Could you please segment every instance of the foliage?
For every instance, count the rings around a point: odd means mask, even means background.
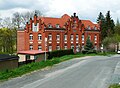
[[[4,28],[0,29],[0,35],[1,33],[0,38],[0,42],[1,40],[0,45],[0,52],[13,53],[15,49],[16,39],[16,29],[13,29]]]
[[[94,47],[93,46],[92,42],[90,41],[90,37],[88,37],[86,41],[85,49],[86,51],[93,50]]]
[[[48,59],[49,58],[50,59],[54,57],[60,57],[66,55],[74,54],[72,49],[67,49],[69,50],[58,50],[50,52]]]
[[[98,14],[97,23],[101,24],[100,25],[101,33],[101,39],[103,40],[105,38],[113,35],[115,31],[114,28],[115,24],[114,26],[114,22],[110,15],[110,11],[109,10],[104,18],[104,16],[101,11],[99,15]]]

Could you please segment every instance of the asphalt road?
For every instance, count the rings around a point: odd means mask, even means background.
[[[112,56],[90,56],[81,58],[77,58],[69,61],[63,62],[50,68],[43,69],[42,71],[37,71],[33,73],[25,75],[24,76],[9,80],[9,81],[4,82],[0,83],[0,88],[108,88],[108,86],[112,83],[118,83],[120,80],[120,79],[117,78],[120,77],[119,73],[120,73],[119,66],[120,68],[120,55],[116,55]]]

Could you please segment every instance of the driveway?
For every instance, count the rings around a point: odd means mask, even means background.
[[[113,56],[89,56],[80,58],[76,58],[68,61],[63,62],[52,67],[48,67],[44,69],[33,72],[29,74],[25,75],[24,76],[15,78],[4,82],[0,83],[0,88],[108,88],[108,86],[112,83],[118,83],[120,80],[118,79],[120,71],[119,69],[120,61],[120,55],[115,55]]]

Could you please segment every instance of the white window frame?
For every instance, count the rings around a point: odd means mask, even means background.
[[[38,27],[39,24],[37,22],[37,26],[36,24],[35,26],[33,22],[32,25],[33,32],[38,32],[39,30],[39,25]]]
[[[29,45],[29,50],[33,50],[33,45]]]
[[[52,46],[50,44],[48,47],[49,52],[50,51],[52,51]]]
[[[95,35],[94,38],[95,41],[97,41],[97,35]]]
[[[33,34],[30,34],[29,36],[29,40],[33,40]]]
[[[70,35],[70,40],[73,40],[74,38],[73,34]]]
[[[67,49],[67,45],[66,46],[65,44],[64,49]]]
[[[52,40],[52,34],[49,34],[48,36],[48,40]]]
[[[79,35],[77,33],[76,35],[76,39],[78,42],[79,38]]]
[[[38,40],[42,40],[42,35],[40,34],[38,34]]]
[[[56,50],[60,50],[60,46],[58,44],[56,47]]]
[[[52,28],[52,25],[50,24],[48,24],[48,28]]]
[[[42,50],[42,46],[40,45],[38,45],[38,50]]]
[[[71,48],[72,49],[74,49],[74,45],[72,43]]]
[[[56,28],[60,28],[60,25],[58,24],[56,24]]]
[[[56,36],[56,40],[60,40],[60,35],[58,33]]]
[[[82,34],[82,41],[84,41],[84,34]]]
[[[65,33],[64,38],[64,40],[67,40],[67,35]]]

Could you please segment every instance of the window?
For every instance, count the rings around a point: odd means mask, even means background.
[[[33,50],[33,45],[30,45],[29,48],[29,50]]]
[[[61,35],[57,34],[57,40],[60,40],[60,36]]]
[[[82,41],[84,41],[84,34],[82,34]]]
[[[94,30],[97,30],[97,27],[94,27]]]
[[[95,42],[97,40],[97,36],[95,34],[94,38]]]
[[[72,43],[71,48],[72,49],[74,49],[74,45]]]
[[[97,50],[97,46],[95,44],[94,49]]]
[[[76,36],[76,40],[79,40],[78,35],[78,33]]]
[[[48,28],[52,28],[52,25],[50,24],[48,24]]]
[[[56,24],[56,28],[60,28],[59,24]]]
[[[90,26],[88,26],[88,30],[91,30]]]
[[[65,44],[64,49],[67,49],[67,45],[66,46]]]
[[[71,33],[70,39],[73,40],[73,35]]]
[[[38,34],[38,40],[42,40],[42,35],[40,34]]]
[[[42,46],[40,45],[38,45],[38,50],[42,50]]]
[[[82,50],[84,50],[84,45],[82,45]]]
[[[33,32],[38,32],[39,29],[38,24],[38,22],[36,26],[33,22],[32,26],[33,28]]]
[[[52,51],[52,47],[51,44],[48,48],[49,51]]]
[[[48,40],[52,40],[52,34],[49,34],[48,36]]]
[[[65,33],[64,38],[64,40],[67,40],[67,35]]]
[[[56,47],[56,50],[60,50],[60,46],[58,44]]]
[[[33,34],[30,34],[29,36],[29,40],[33,40]]]
[[[76,52],[79,52],[79,45],[76,45]]]

